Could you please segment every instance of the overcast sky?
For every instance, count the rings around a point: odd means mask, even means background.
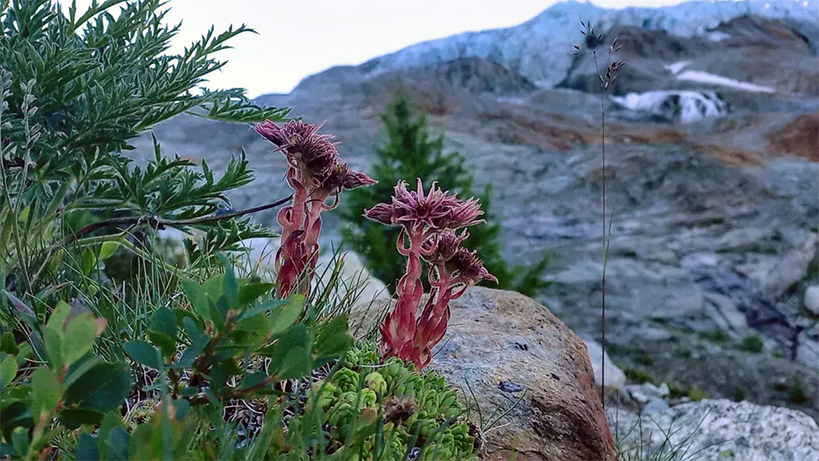
[[[524,22],[554,4],[555,0],[228,0],[171,0],[168,20],[174,23],[182,21],[181,33],[177,37],[175,46],[180,48],[194,41],[213,24],[218,32],[232,25],[246,24],[257,31],[258,35],[246,34],[231,41],[234,49],[221,52],[218,56],[229,61],[220,73],[211,75],[209,88],[246,87],[251,97],[274,92],[289,92],[304,77],[335,65],[361,63],[371,58],[400,49],[411,44],[464,32],[511,26]],[[681,0],[593,0],[596,5],[618,8],[628,6],[659,6],[677,4]],[[78,0],[78,6],[90,5],[90,0]]]

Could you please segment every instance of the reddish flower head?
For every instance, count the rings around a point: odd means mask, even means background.
[[[321,176],[327,173],[335,164],[338,153],[335,143],[331,142],[332,135],[321,135],[317,133],[321,126],[309,124],[298,120],[287,122],[281,126],[273,122],[267,120],[255,126],[256,132],[276,145],[285,155],[292,166],[312,176]]]
[[[461,243],[468,238],[469,235],[465,230],[459,235],[454,231],[447,231],[442,233],[435,238],[429,239],[425,244],[425,250],[428,255],[427,259],[432,262],[437,263],[444,263],[453,257],[461,247]]]
[[[409,229],[419,229],[424,227],[443,230],[448,227],[452,210],[460,203],[455,196],[444,193],[433,183],[428,193],[424,193],[422,182],[419,177],[417,181],[417,191],[411,191],[407,189],[407,183],[403,181],[399,182],[395,189],[395,194],[392,205],[395,211],[401,210],[401,216],[395,218],[396,222],[403,224]]]
[[[448,270],[458,282],[469,284],[474,284],[482,280],[486,280],[498,283],[497,279],[485,269],[482,262],[477,256],[477,252],[468,250],[464,248],[458,248],[452,258],[447,261],[446,266]]]

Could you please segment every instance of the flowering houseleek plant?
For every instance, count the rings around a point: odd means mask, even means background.
[[[402,228],[397,243],[398,252],[407,257],[406,271],[396,285],[397,300],[394,308],[381,325],[382,351],[385,357],[396,356],[421,368],[427,365],[431,359],[431,350],[444,336],[450,315],[449,302],[461,296],[469,286],[481,280],[497,281],[485,268],[475,252],[460,246],[469,235],[464,228],[484,221],[477,219],[482,215],[478,201],[473,198],[463,201],[439,188],[434,182],[428,193],[424,192],[422,182],[418,178],[416,191],[408,190],[406,181],[398,181],[392,203],[382,203],[365,212],[365,216],[370,220]],[[431,290],[418,318],[424,291],[422,280],[424,262],[427,267]]]
[[[340,157],[332,135],[318,134],[321,125],[313,125],[300,121],[290,121],[281,125],[268,120],[255,126],[256,132],[274,144],[285,155],[288,165],[286,180],[294,191],[292,205],[282,208],[276,217],[282,229],[281,244],[276,257],[277,291],[280,297],[287,297],[297,289],[304,295],[309,290],[310,280],[300,280],[301,276],[312,278],[319,254],[318,240],[321,232],[321,211],[335,208],[338,204],[338,196],[342,189],[352,189],[377,183],[365,174],[352,170]],[[331,204],[326,203],[330,197],[335,198]]]

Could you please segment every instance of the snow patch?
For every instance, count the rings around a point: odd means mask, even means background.
[[[670,71],[671,73],[676,75],[677,74],[684,69],[687,65],[691,63],[690,59],[687,61],[681,61],[670,64],[664,65],[665,69]]]
[[[643,93],[630,93],[625,96],[611,98],[617,103],[629,110],[645,112],[662,116],[670,120],[683,124],[696,122],[707,117],[721,117],[729,112],[728,105],[714,92],[708,91],[704,92],[690,91],[650,91]]]
[[[710,33],[707,35],[708,40],[714,42],[720,42],[729,38],[730,38],[730,35],[724,32],[719,31],[715,31]]]
[[[725,77],[700,71],[693,71],[689,70],[681,73],[677,77],[678,80],[683,80],[717,85],[724,86],[745,91],[769,93],[774,93],[775,89],[769,87],[757,85],[751,83],[738,81]]]

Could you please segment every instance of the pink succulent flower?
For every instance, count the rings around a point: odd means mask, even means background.
[[[281,245],[276,257],[277,277],[277,293],[284,298],[297,290],[306,295],[317,262],[319,251],[318,241],[321,231],[321,211],[334,208],[338,203],[338,196],[342,190],[371,185],[377,183],[364,173],[352,170],[338,155],[337,144],[331,141],[333,135],[317,134],[322,125],[314,125],[301,121],[290,121],[281,125],[268,120],[255,126],[256,132],[277,146],[277,150],[284,154],[288,162],[287,181],[294,190],[293,201],[291,205],[280,210],[277,219],[282,228]],[[336,197],[332,204],[326,203],[330,196]]]
[[[467,287],[482,280],[497,281],[485,268],[475,253],[460,247],[469,234],[465,230],[457,234],[456,230],[482,222],[479,218],[482,214],[478,201],[474,199],[462,201],[455,196],[442,191],[434,183],[426,194],[419,178],[416,190],[408,190],[406,182],[400,181],[395,188],[395,194],[390,204],[381,203],[366,211],[364,217],[383,224],[403,227],[397,242],[399,252],[408,257],[406,272],[396,284],[397,299],[393,309],[381,325],[382,352],[385,357],[396,356],[419,367],[425,367],[431,359],[431,350],[444,336],[450,315],[449,302],[462,295]],[[422,280],[422,260],[426,263],[431,290],[420,316],[417,316],[424,293]]]

